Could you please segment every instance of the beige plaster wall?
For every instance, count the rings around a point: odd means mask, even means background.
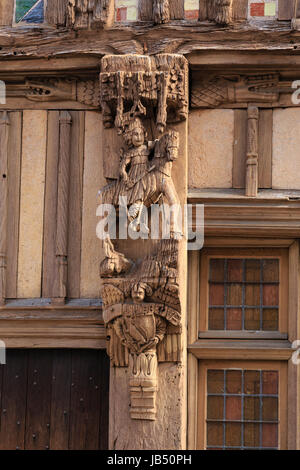
[[[218,110],[200,110],[192,111],[189,116],[189,132],[188,143],[189,147],[188,160],[188,183],[190,188],[232,188],[232,182],[233,151],[234,137],[234,110],[216,109]]]
[[[300,189],[300,108],[287,108],[285,109],[276,109],[273,113],[273,147],[272,170],[272,185],[273,189]]]

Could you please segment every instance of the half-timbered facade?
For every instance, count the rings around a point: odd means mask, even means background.
[[[0,340],[6,344],[6,364],[0,365],[0,449],[300,449],[300,380],[297,350],[300,343],[300,53],[300,1],[294,0],[0,0]],[[119,198],[126,198],[125,219],[135,233],[141,233],[143,206],[153,221],[153,206],[191,204],[188,231],[200,230],[196,206],[204,206],[204,245],[188,250],[186,237],[180,237],[171,216],[169,239],[120,236],[99,240],[100,203],[108,204],[120,215]]]

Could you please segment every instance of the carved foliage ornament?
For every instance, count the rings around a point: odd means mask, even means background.
[[[187,66],[184,58],[176,55],[161,55],[154,58],[127,55],[123,56],[107,56],[103,58],[100,77],[101,103],[106,127],[113,124],[124,139],[124,147],[121,151],[119,178],[101,190],[101,202],[117,207],[120,200],[126,199],[124,211],[132,230],[148,233],[149,228],[142,220],[143,210],[160,200],[167,202],[171,205],[180,202],[172,178],[172,166],[178,157],[179,137],[177,132],[166,130],[167,120],[183,120],[187,112]],[[104,240],[105,258],[100,264],[101,288],[103,303],[103,315],[108,331],[108,351],[113,366],[129,367],[130,373],[129,383],[131,398],[130,414],[133,419],[155,420],[156,414],[156,396],[158,389],[158,362],[162,360],[180,360],[181,307],[179,297],[178,268],[178,250],[179,242],[176,238],[176,227],[171,219],[171,239],[145,240],[149,244],[148,255],[141,256],[137,253],[135,259],[130,260],[118,248],[118,240],[113,241],[108,237]],[[155,121],[157,138],[148,142],[143,119]],[[168,343],[168,353],[164,354],[164,343],[168,337],[173,338]],[[131,240],[125,243],[135,243]]]

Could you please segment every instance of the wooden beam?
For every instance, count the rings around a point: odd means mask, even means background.
[[[295,1],[297,0],[278,0],[278,20],[290,20],[294,17],[295,9]]]
[[[233,20],[246,20],[248,15],[248,0],[234,0],[233,3],[233,12],[232,10],[233,16]]]
[[[12,0],[1,0],[0,5],[0,26],[8,26],[12,25],[13,21],[14,9],[14,1]]]
[[[236,109],[234,112],[234,136],[233,159],[233,188],[245,188],[246,161],[247,145],[247,111],[245,110]]]
[[[273,130],[273,109],[260,109],[259,116],[259,125],[258,148],[258,152],[259,156],[258,163],[258,187],[266,189],[268,188],[272,188],[272,152]]]
[[[53,297],[53,303],[64,303],[67,295],[67,278],[68,266],[67,262],[68,250],[68,232],[69,198],[69,185],[70,163],[70,137],[72,120],[70,114],[66,111],[61,111],[59,118],[59,152],[58,175],[57,215],[56,238],[56,278],[54,282]]]
[[[0,305],[5,304],[6,292],[6,263],[7,251],[6,253],[7,245],[7,183],[8,179],[7,170],[8,163],[9,125],[10,124],[8,114],[6,111],[0,112]]]
[[[64,26],[66,22],[66,8],[67,4],[66,0],[47,0],[45,16],[45,19],[47,23],[52,25],[59,26]]]

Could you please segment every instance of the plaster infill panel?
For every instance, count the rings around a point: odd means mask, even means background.
[[[273,117],[273,148],[272,171],[272,185],[273,189],[300,189],[300,109],[296,108],[288,108],[274,110]]]
[[[234,110],[216,109],[218,110],[198,110],[190,113],[189,120],[189,133],[188,138],[189,146],[189,150],[188,169],[189,167],[188,182],[190,188],[232,188],[232,182],[233,153],[234,133]]]

